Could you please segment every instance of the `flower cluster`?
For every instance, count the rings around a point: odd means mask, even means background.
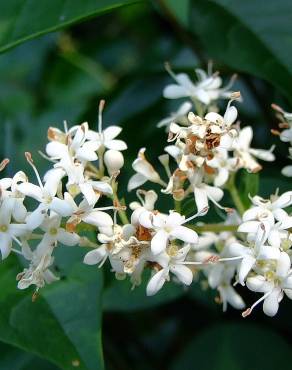
[[[245,309],[245,303],[235,288],[236,283],[242,285],[255,292],[263,293],[262,297],[242,313],[244,317],[251,313],[255,306],[263,301],[264,312],[271,317],[277,313],[279,303],[285,294],[292,299],[291,247],[292,243],[292,218],[285,209],[292,204],[292,191],[266,199],[253,194],[250,208],[246,209],[237,190],[235,178],[238,171],[258,172],[262,168],[258,160],[271,161],[275,159],[272,148],[268,150],[251,148],[253,133],[251,126],[242,127],[237,119],[238,113],[234,103],[241,100],[240,92],[231,91],[234,77],[225,88],[218,73],[196,69],[197,82],[193,82],[185,73],[175,74],[167,64],[167,69],[175,82],[165,87],[163,94],[168,99],[183,99],[176,112],[159,122],[157,127],[164,127],[167,132],[167,140],[164,151],[156,165],[151,164],[146,157],[146,148],[141,148],[132,165],[134,172],[128,183],[128,192],[136,189],[137,201],[130,203],[127,208],[119,198],[117,178],[124,163],[122,151],[127,149],[126,143],[116,138],[121,133],[121,126],[109,126],[103,130],[102,115],[104,101],[100,101],[97,133],[90,129],[87,122],[68,128],[65,121],[63,131],[52,126],[48,131],[48,143],[42,156],[52,165],[41,178],[30,153],[24,154],[35,175],[37,185],[30,182],[25,172],[19,172],[12,178],[1,178],[0,183],[0,249],[3,260],[13,251],[28,261],[26,268],[16,276],[20,290],[35,284],[36,290],[58,279],[54,271],[54,251],[63,245],[72,247],[77,246],[91,248],[84,256],[84,264],[102,266],[107,262],[118,279],[130,278],[133,288],[149,276],[146,286],[146,295],[155,295],[169,280],[187,286],[201,279],[202,284],[218,291],[217,301],[223,304],[224,311],[228,304],[238,309]],[[208,224],[202,219],[212,208],[220,212],[224,222]],[[167,210],[157,208],[158,198],[168,196],[170,205]],[[292,143],[291,127],[286,126],[280,137]],[[218,102],[222,99],[228,100],[224,114],[220,115]],[[96,233],[96,239],[82,236],[89,227]],[[148,182],[154,183],[155,189],[145,190],[140,187]],[[288,126],[292,122],[290,115],[280,110]],[[223,197],[228,193],[233,202],[226,207]],[[186,204],[191,204],[191,211],[184,215],[182,210]],[[0,170],[4,170],[9,160],[1,162]]]

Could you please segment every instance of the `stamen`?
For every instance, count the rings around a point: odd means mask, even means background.
[[[218,262],[232,261],[239,260],[245,258],[242,256],[238,256],[236,257],[232,257],[222,258],[218,259]]]
[[[105,100],[101,99],[99,103],[98,118],[98,130],[100,137],[100,139],[103,143],[104,141],[104,137],[102,127],[102,115],[105,104]]]
[[[178,83],[179,83],[176,76],[172,70],[169,62],[165,62],[164,65],[166,70],[173,79]]]
[[[63,122],[64,130],[64,131],[67,135],[68,131],[68,127],[67,122],[65,119]]]
[[[8,164],[9,164],[10,160],[7,158],[5,158],[5,160],[4,158],[0,164],[0,171],[3,171]]]
[[[266,293],[259,299],[249,308],[248,308],[244,311],[242,313],[242,317],[244,318],[251,314],[251,313],[256,306],[261,302],[267,298],[272,292],[272,290]]]
[[[36,167],[33,162],[32,156],[30,152],[25,152],[25,155],[26,159],[33,169],[35,173],[37,179],[40,187],[43,191],[44,189],[40,176]]]
[[[184,224],[188,222],[197,217],[202,216],[206,214],[208,212],[209,208],[207,205],[206,207],[205,207],[194,215],[186,219],[185,220],[183,223]]]

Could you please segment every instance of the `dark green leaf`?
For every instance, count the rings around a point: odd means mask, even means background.
[[[80,370],[96,370],[103,369],[103,361],[101,349],[101,339],[100,318],[102,277],[101,273],[95,270],[88,271],[84,265],[72,270],[68,279],[59,282],[42,291],[40,297],[33,303],[31,299],[32,291],[19,291],[16,287],[15,276],[22,269],[16,259],[10,256],[7,261],[1,263],[0,270],[0,287],[1,291],[0,302],[1,309],[0,322],[0,340],[39,355],[53,362],[65,370],[74,370],[74,365],[78,364]]]
[[[36,0],[13,0],[9,1],[2,1],[0,5],[0,53],[25,41],[49,32],[55,31],[77,22],[103,13],[125,5],[138,2],[139,0],[83,0],[66,1],[64,0],[50,0],[50,2],[40,2]]]
[[[166,283],[162,289],[155,295],[151,297],[146,297],[146,291],[147,279],[144,275],[142,284],[131,291],[131,284],[129,280],[119,281],[115,280],[104,292],[103,297],[103,309],[109,311],[131,311],[147,309],[166,303],[178,298],[184,294],[183,287],[172,283]]]
[[[238,173],[239,183],[239,194],[242,202],[245,208],[247,209],[250,207],[251,203],[249,196],[253,197],[254,196],[258,194],[259,190],[259,174],[257,173],[250,173],[245,170],[243,170]]]
[[[190,342],[178,357],[171,369],[174,370],[191,370],[195,369],[206,370],[241,370],[258,369],[273,370],[277,368],[282,369],[286,368],[291,348],[282,338],[270,330],[262,328],[256,325],[243,323],[241,324],[217,324],[206,330],[197,334],[196,338]]]
[[[292,101],[291,87],[292,83],[292,55],[291,51],[292,45],[291,31],[292,15],[292,6],[290,0],[269,1],[257,0],[253,1],[229,0],[194,0],[192,4],[191,29],[197,35],[211,57],[228,65],[236,71],[244,71],[268,80],[280,89]]]

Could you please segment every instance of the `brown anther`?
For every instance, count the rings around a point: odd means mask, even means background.
[[[244,318],[250,315],[252,310],[250,309],[252,308],[247,308],[246,310],[242,312],[242,317]]]
[[[272,129],[270,130],[272,134],[276,136],[280,136],[280,134],[281,134],[279,130]]]
[[[32,296],[32,302],[35,302],[39,296],[39,293],[36,291],[35,291]]]
[[[138,240],[143,241],[150,241],[152,238],[150,231],[146,228],[140,225],[139,225],[136,231],[136,236]]]
[[[215,263],[219,261],[220,259],[220,257],[215,255],[213,255],[204,260],[204,263],[208,264],[209,263]]]
[[[235,209],[230,207],[226,207],[224,208],[225,212],[226,212],[230,214],[234,212],[235,210]]]
[[[232,100],[235,100],[240,98],[241,96],[241,94],[238,90],[237,92],[233,92],[230,97]]]
[[[288,123],[286,122],[280,122],[279,124],[279,128],[284,129],[286,129],[290,127]]]
[[[103,99],[101,99],[99,103],[99,112],[102,112],[104,108],[105,104],[105,100]]]
[[[3,171],[10,161],[8,158],[5,158],[5,160],[4,158],[0,164],[0,171]]]
[[[278,112],[282,113],[283,115],[284,113],[284,112],[282,108],[276,104],[272,103],[271,106],[271,108]]]
[[[26,159],[29,163],[33,163],[33,161],[32,156],[30,152],[25,152],[25,155]]]

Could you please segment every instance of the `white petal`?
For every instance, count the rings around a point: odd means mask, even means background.
[[[282,174],[283,175],[288,177],[292,177],[292,165],[287,165],[289,166],[285,166],[282,170],[281,172]]]
[[[113,194],[113,190],[111,186],[107,183],[102,181],[91,181],[91,184],[94,189],[102,193],[111,195]]]
[[[92,187],[91,183],[83,183],[78,185],[81,191],[89,205],[93,205],[92,206],[95,204],[97,200],[97,196]]]
[[[237,109],[233,106],[230,106],[226,111],[224,115],[224,122],[227,126],[231,126],[235,121],[237,117],[238,111],[237,113]]]
[[[223,197],[224,193],[223,190],[217,187],[209,186],[210,185],[205,185],[205,188],[207,192],[207,196],[212,200],[212,199],[216,201],[216,202],[220,201]]]
[[[290,258],[289,255],[285,252],[281,252],[279,257],[277,265],[277,269],[276,274],[280,277],[285,277],[287,274],[291,266]]]
[[[42,223],[45,217],[47,209],[45,208],[43,204],[40,204],[39,207],[30,214],[28,215],[26,219],[27,227],[31,230],[33,230],[39,227]]]
[[[230,305],[236,309],[243,309],[245,306],[245,304],[243,300],[240,295],[236,292],[234,288],[230,286],[227,286],[225,289],[226,299]]]
[[[65,200],[60,199],[56,197],[55,196],[49,206],[49,208],[58,214],[64,217],[66,217],[72,215],[73,211],[73,209],[70,203],[69,203]]]
[[[10,254],[12,243],[11,239],[7,233],[4,233],[0,232],[0,248],[2,259],[2,260],[6,258]]]
[[[160,253],[166,249],[167,243],[169,236],[169,234],[163,230],[159,230],[154,236],[151,241],[151,251],[152,251],[154,255],[156,255]]]
[[[122,130],[122,128],[118,126],[113,125],[108,127],[103,131],[103,133],[105,142],[109,141],[113,139],[119,135]]]
[[[198,212],[199,212],[208,207],[208,199],[207,194],[205,190],[205,189],[199,187],[195,187],[194,191],[195,199],[196,204]]]
[[[264,300],[263,309],[264,313],[269,316],[271,317],[275,316],[278,311],[279,305],[279,300],[281,292],[281,290],[278,286],[277,288],[274,288],[270,295]]]
[[[86,223],[99,227],[108,227],[113,225],[113,221],[109,214],[106,213],[98,210],[94,210],[87,215],[88,216],[83,217],[83,221]]]
[[[198,241],[198,236],[196,232],[187,227],[181,226],[177,226],[176,228],[172,230],[170,234],[172,238],[175,238],[183,241],[187,243],[196,244]]]
[[[76,245],[79,241],[80,237],[75,233],[71,233],[64,230],[65,229],[60,228],[58,231],[57,238],[58,241],[63,244],[67,246],[72,246]]]
[[[95,249],[87,253],[84,258],[84,263],[90,265],[94,265],[99,263],[103,260],[107,253],[106,248],[103,246],[100,247]]]
[[[154,274],[153,276],[148,282],[146,290],[147,296],[151,296],[154,295],[161,289],[165,282],[165,275],[168,273],[163,269]]]
[[[171,99],[176,99],[184,97],[190,96],[190,92],[184,87],[178,85],[172,84],[167,86],[166,86],[163,91],[163,94],[164,98]]]
[[[238,232],[242,232],[255,233],[258,231],[260,223],[259,221],[246,221],[239,226],[238,231]]]
[[[214,184],[216,187],[220,187],[224,185],[227,181],[229,176],[229,171],[225,168],[220,168],[218,171],[218,175],[215,177]]]
[[[193,278],[193,274],[191,270],[187,267],[183,265],[178,265],[172,265],[170,266],[170,270],[178,279],[180,281],[184,284],[186,285],[190,285],[192,282]]]
[[[147,180],[148,179],[144,176],[138,173],[134,175],[130,178],[128,185],[127,190],[130,191],[140,186],[146,182]]]
[[[243,259],[240,265],[239,270],[239,283],[240,281],[241,285],[244,285],[244,280],[245,282],[246,277],[254,265],[256,261],[257,260],[253,257],[248,255],[246,255]]]
[[[19,192],[25,195],[33,198],[39,201],[41,201],[43,194],[43,192],[40,187],[30,183],[20,183],[17,188]]]
[[[262,160],[267,161],[273,161],[275,160],[275,156],[271,151],[267,150],[259,149],[255,149],[251,148],[249,151],[252,155]]]
[[[120,140],[111,140],[107,142],[106,141],[105,146],[109,149],[115,150],[119,151],[122,151],[127,149],[127,145],[124,141]]]

